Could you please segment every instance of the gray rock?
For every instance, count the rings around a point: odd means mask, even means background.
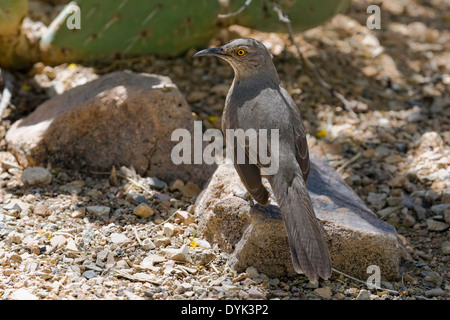
[[[444,212],[444,221],[449,224],[450,224],[450,207],[448,210],[447,208]]]
[[[169,255],[170,259],[176,261],[185,262],[189,260],[190,258],[189,251],[189,247],[187,244],[183,244],[181,248],[177,249],[163,249],[163,253],[164,252]]]
[[[136,193],[130,192],[129,192],[126,197],[126,200],[130,202],[134,203],[138,205],[143,203],[148,204],[149,202],[144,196]]]
[[[87,212],[95,216],[100,218],[105,219],[109,217],[110,209],[110,207],[104,206],[90,206],[86,207]]]
[[[156,248],[155,244],[150,240],[152,239],[147,238],[142,241],[142,245],[141,246],[143,250],[152,250]]]
[[[232,164],[224,163],[219,166],[210,181],[208,186],[196,201],[196,213],[199,223],[199,234],[212,244],[216,243],[221,249],[229,255],[228,264],[238,272],[242,272],[251,266],[272,278],[294,273],[283,220],[278,207],[274,201],[270,205],[263,207],[257,204],[252,208],[247,201],[234,195],[245,190]],[[317,217],[323,221],[326,240],[329,246],[334,268],[361,279],[367,279],[367,266],[376,265],[380,267],[383,279],[392,280],[397,278],[401,258],[408,255],[400,244],[394,227],[380,220],[376,216],[325,161],[311,151],[311,172],[307,185]]]
[[[440,274],[434,271],[430,271],[424,278],[424,285],[434,288],[441,286],[441,283],[442,285],[444,279],[443,278]]]
[[[177,165],[170,161],[172,148],[180,142],[171,140],[172,132],[176,129],[186,129],[193,136],[194,128],[194,120],[190,108],[183,95],[169,77],[165,76],[124,72],[113,72],[47,100],[28,116],[14,123],[6,134],[7,145],[22,167],[35,166],[50,163],[55,166],[75,168],[80,167],[96,170],[110,171],[112,166],[133,166],[139,174],[154,176],[166,181],[178,179],[202,183],[208,179],[214,170],[215,165],[195,164],[183,164]]]
[[[443,231],[449,228],[450,226],[449,224],[439,221],[438,221],[431,218],[426,220],[428,230],[433,231]]]
[[[164,189],[168,186],[167,185],[164,181],[162,181],[155,177],[148,177],[147,180],[148,185],[153,188],[158,189]]]
[[[174,225],[170,223],[165,223],[163,227],[163,234],[167,237],[171,237],[174,233]]]
[[[85,278],[90,279],[95,277],[99,274],[93,270],[88,270],[84,272],[83,275]]]
[[[361,289],[357,297],[356,296],[356,300],[370,300],[371,295],[370,291],[363,289]]]
[[[437,215],[443,215],[446,210],[450,210],[450,203],[442,203],[440,204],[434,205],[431,207],[431,211]]]
[[[392,154],[392,150],[386,146],[385,145],[381,145],[375,148],[375,152],[378,156],[382,157],[386,157]]]
[[[332,291],[331,291],[330,287],[324,287],[322,288],[318,288],[314,290],[314,294],[322,298],[327,300],[331,299],[332,295]]]
[[[25,169],[22,174],[21,179],[24,184],[29,186],[46,185],[50,184],[52,180],[52,176],[50,172],[45,168],[41,167],[31,167],[26,169]]]
[[[111,242],[115,244],[125,244],[131,242],[131,241],[129,238],[122,234],[118,233],[112,233],[110,236]]]
[[[245,270],[245,271],[250,279],[258,278],[259,276],[259,274],[256,268],[251,266],[249,267]]]
[[[445,296],[446,294],[444,290],[440,288],[435,288],[425,291],[425,296],[428,297],[438,297]]]
[[[106,260],[108,256],[111,251],[109,249],[105,249],[101,251],[97,254],[97,259],[101,261],[105,261]]]
[[[367,200],[373,207],[375,210],[379,210],[383,208],[385,206],[386,202],[387,194],[383,193],[374,193],[370,192],[368,195]]]
[[[441,249],[443,254],[446,255],[450,255],[450,241],[446,241],[442,243]]]
[[[186,291],[190,291],[191,290],[193,286],[191,284],[187,283],[182,283],[175,289],[175,293],[180,294],[182,294],[186,292]]]
[[[189,254],[191,259],[194,264],[199,265],[206,265],[210,262],[216,258],[216,253],[209,249],[194,247],[195,248],[190,248]]]
[[[11,201],[11,202],[3,206],[3,209],[6,210],[10,211],[11,210],[21,211],[22,209],[16,201]]]
[[[253,299],[265,299],[265,297],[263,293],[257,288],[255,287],[251,287],[247,292],[250,298]]]
[[[130,267],[127,262],[123,260],[119,260],[116,264],[115,267],[118,269],[129,269]]]
[[[277,278],[272,278],[274,279],[270,279],[268,282],[269,285],[273,286],[277,286],[280,282],[281,281]]]

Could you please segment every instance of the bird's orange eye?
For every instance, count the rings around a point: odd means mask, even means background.
[[[241,49],[237,51],[237,53],[239,56],[243,56],[245,53],[245,51]]]

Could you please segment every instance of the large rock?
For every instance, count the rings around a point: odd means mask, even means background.
[[[193,133],[194,123],[190,108],[181,93],[168,77],[156,75],[115,72],[103,76],[84,85],[72,89],[61,95],[46,101],[27,117],[16,122],[7,133],[6,138],[9,149],[24,167],[44,165],[48,162],[55,166],[60,166],[110,171],[112,165],[134,166],[138,173],[158,177],[168,182],[175,179],[190,180],[197,183],[205,182],[214,171],[214,166],[198,165],[174,165],[170,157],[173,146],[179,142],[171,142],[171,133],[178,128],[184,128]]]
[[[245,190],[231,163],[224,163],[219,166],[210,181],[208,186],[197,199],[196,212],[199,219],[199,229],[205,239],[218,245],[223,251],[228,253],[229,265],[240,273],[250,266],[256,267],[258,271],[272,277],[296,274],[292,266],[285,228],[278,206],[274,200],[266,207],[255,205],[252,209],[248,202],[235,195]],[[311,172],[307,185],[317,217],[322,221],[334,268],[360,279],[367,279],[371,274],[365,273],[370,265],[380,266],[382,279],[392,280],[398,277],[400,261],[405,249],[400,245],[395,228],[379,219],[370,211],[359,197],[351,190],[334,170],[322,159],[311,152]]]

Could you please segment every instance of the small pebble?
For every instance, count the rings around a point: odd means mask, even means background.
[[[156,248],[156,245],[150,240],[152,239],[147,238],[142,241],[142,246],[141,244],[142,249],[147,250],[152,250]]]
[[[444,279],[443,278],[440,274],[434,271],[430,271],[424,278],[424,284],[427,286],[435,288],[435,287],[439,287],[442,283]]]
[[[174,192],[174,191],[178,191],[182,192],[184,185],[183,181],[182,181],[178,179],[176,181],[175,180],[171,186],[170,185],[169,191]]]
[[[26,289],[21,288],[12,292],[12,293],[9,297],[9,299],[14,300],[38,300],[38,297]]]
[[[435,288],[425,291],[425,296],[428,297],[441,297],[446,295],[445,291],[443,289],[439,288]]]
[[[370,300],[371,295],[370,291],[363,289],[361,289],[357,297],[356,296],[356,300]]]
[[[85,216],[86,208],[83,206],[76,206],[72,208],[74,209],[73,210],[71,214],[71,217],[75,219],[79,218],[83,218]]]
[[[150,207],[145,203],[140,203],[138,206],[133,209],[133,212],[135,215],[145,219],[149,218],[154,215],[154,212],[152,208]]]
[[[263,293],[256,287],[251,287],[247,292],[250,298],[255,299],[265,299],[265,297]]]
[[[161,190],[161,189],[165,189],[167,186],[167,185],[164,181],[157,179],[159,178],[153,177],[148,177],[147,180],[148,185],[153,188]]]
[[[30,186],[47,185],[51,183],[52,179],[52,175],[46,168],[40,167],[31,167],[26,169],[25,169],[22,174],[21,179],[24,184],[25,185]]]
[[[183,187],[182,187],[181,191],[185,197],[189,198],[194,197],[199,195],[201,191],[200,187],[196,184],[191,182],[189,182]]]
[[[48,207],[44,204],[40,204],[34,207],[36,208],[33,209],[33,213],[37,215],[42,217],[46,217],[46,216],[50,215],[50,211]]]
[[[112,233],[110,236],[111,242],[115,244],[123,244],[131,242],[131,240],[129,238],[122,234],[118,233]]]
[[[245,272],[246,272],[249,278],[251,279],[258,278],[259,276],[259,274],[256,268],[254,267],[248,267]]]
[[[111,207],[103,206],[90,206],[86,207],[87,212],[99,218],[107,218],[109,215],[111,209],[109,208]]]
[[[446,255],[450,255],[450,241],[446,241],[442,243],[441,248],[443,254]]]
[[[174,233],[174,225],[170,223],[165,223],[163,229],[163,234],[167,237],[171,237]]]
[[[326,287],[322,288],[318,288],[313,291],[316,295],[324,299],[328,299],[327,300],[331,299],[332,295],[332,291],[331,291],[330,287]]]
[[[88,270],[84,272],[83,275],[85,278],[90,279],[96,277],[98,275],[97,272],[96,272],[92,270]]]

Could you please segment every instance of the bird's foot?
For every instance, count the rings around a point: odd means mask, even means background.
[[[233,191],[234,196],[238,197],[244,200],[249,202],[250,207],[252,207],[254,206],[254,202],[253,199],[248,191],[243,192],[239,192]]]

